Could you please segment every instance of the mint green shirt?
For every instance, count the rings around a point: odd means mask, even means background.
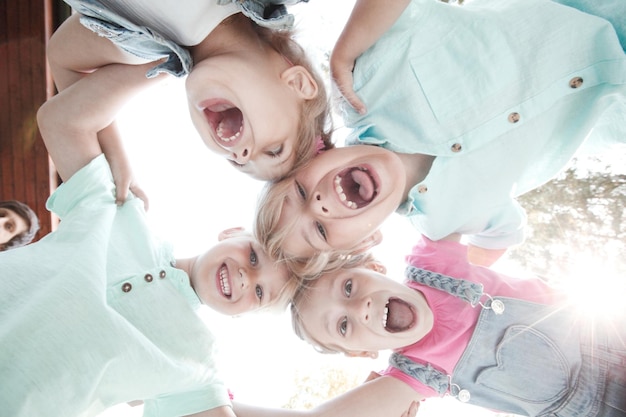
[[[75,174],[48,199],[47,207],[62,219],[58,229],[37,242],[19,249],[0,253],[0,415],[15,416],[93,416],[116,404],[136,400],[145,400],[144,416],[179,416],[230,404],[226,390],[216,373],[213,353],[216,341],[196,312],[200,302],[190,285],[186,273],[171,266],[173,255],[170,248],[154,240],[147,226],[142,202],[135,197],[118,208],[114,201],[114,188],[108,164],[102,154]]]
[[[398,153],[419,153],[437,156],[425,180],[412,188],[407,199],[398,209],[422,234],[435,241],[454,233],[465,234],[473,245],[491,249],[501,249],[523,242],[526,216],[516,197],[537,187],[554,177],[583,146],[606,148],[610,144],[626,142],[626,57],[614,27],[606,20],[548,0],[474,0],[458,6],[431,0],[413,0],[393,27],[373,46],[357,59],[354,71],[354,89],[368,107],[367,114],[361,115],[344,105],[344,121],[353,131],[345,143],[377,145]],[[600,3],[621,13],[621,21],[626,21],[626,8],[623,0],[607,0]],[[583,3],[590,12],[594,4],[581,0],[569,3]]]

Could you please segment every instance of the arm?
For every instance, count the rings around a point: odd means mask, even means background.
[[[366,111],[364,103],[354,94],[352,73],[356,59],[379,39],[395,22],[409,4],[410,0],[394,0],[390,1],[372,0],[357,0],[352,12],[334,47],[330,60],[330,64],[332,77],[340,92],[351,105],[363,115]]]
[[[487,249],[472,245],[468,243],[467,252],[467,257],[469,262],[473,264],[486,267],[490,267],[492,265],[506,253],[507,249]]]
[[[190,415],[186,417],[237,417],[230,406],[223,406]]]
[[[400,380],[387,376],[382,376],[359,386],[310,410],[267,409],[238,403],[234,404],[235,414],[239,417],[374,417],[401,416],[411,410],[412,403],[422,399],[413,389]]]
[[[109,64],[141,65],[147,62],[123,51],[107,39],[99,36],[82,25],[79,20],[80,14],[74,14],[63,23],[55,32],[49,42],[47,49],[47,55],[53,77],[58,90],[63,91],[84,77]],[[116,198],[119,204],[126,199],[128,188],[145,202],[147,208],[147,198],[141,189],[134,182],[131,168],[122,148],[122,142],[115,122],[111,121],[109,125],[104,127],[97,135],[102,149],[109,162],[116,186]]]
[[[111,124],[122,105],[144,88],[158,81],[161,77],[146,79],[145,72],[153,63],[139,65],[110,65],[76,82],[43,104],[37,115],[40,131],[52,159],[62,179],[66,180],[103,151],[98,138],[98,132]],[[106,146],[114,147],[119,155],[125,155],[118,137],[115,141],[108,142]]]

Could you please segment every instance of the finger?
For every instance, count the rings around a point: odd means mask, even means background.
[[[411,404],[407,413],[407,417],[414,417],[417,415],[417,411],[419,407],[419,402],[413,401]]]
[[[379,373],[372,371],[371,371],[368,376],[364,382],[368,382],[378,378],[381,376]]]
[[[149,199],[147,195],[143,190],[141,187],[136,184],[131,184],[130,189],[136,197],[137,197],[143,201],[144,205],[144,210],[148,212],[149,206]]]
[[[365,114],[367,110],[364,103],[360,99],[356,94],[353,89],[353,82],[352,73],[349,71],[344,71],[340,73],[334,74],[334,80],[337,87],[344,98],[359,114]]]
[[[116,204],[119,206],[123,205],[126,200],[128,196],[128,192],[130,184],[130,182],[128,181],[115,181],[116,187]]]

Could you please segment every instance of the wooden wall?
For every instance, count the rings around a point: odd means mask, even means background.
[[[47,69],[45,54],[46,42],[63,13],[68,12],[62,3],[54,0],[0,0],[0,200],[14,199],[22,201],[34,209],[40,218],[41,228],[36,239],[50,232],[53,226],[51,216],[45,209],[45,202],[51,191],[56,185],[56,175],[50,164],[47,152],[39,134],[36,123],[36,113],[39,106],[55,91]]]

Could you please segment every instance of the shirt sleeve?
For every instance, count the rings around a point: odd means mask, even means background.
[[[226,387],[221,383],[213,383],[209,386],[205,386],[192,391],[159,396],[158,398],[145,401],[143,417],[175,417],[189,415],[200,412],[223,406],[231,406],[231,402]]]
[[[511,199],[508,204],[501,205],[493,212],[489,219],[487,227],[481,232],[473,235],[468,235],[468,243],[486,249],[504,249],[522,243],[525,237],[524,230],[527,223],[527,217],[525,211],[516,200]]]
[[[82,212],[87,212],[87,207],[95,207],[110,203],[115,204],[115,188],[110,168],[103,154],[95,158],[85,166],[78,171],[62,184],[58,188],[49,198],[46,203],[46,208],[51,211],[57,214],[62,220],[74,212],[76,208],[80,207]]]

